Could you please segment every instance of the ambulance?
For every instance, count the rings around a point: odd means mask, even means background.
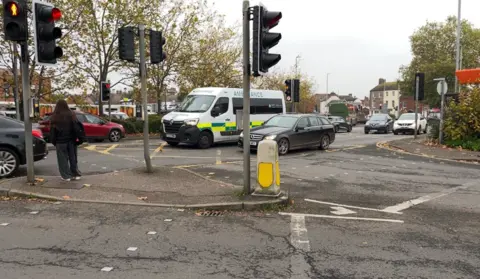
[[[210,148],[214,143],[237,142],[242,131],[243,97],[243,89],[233,88],[220,88],[210,87],[208,88],[198,88],[189,93],[176,110],[165,115],[162,120],[164,133],[162,137],[169,145],[174,146],[183,143],[197,146],[203,149]],[[251,89],[250,96],[250,128],[260,126],[267,120],[275,115],[286,113],[286,108],[283,91]]]

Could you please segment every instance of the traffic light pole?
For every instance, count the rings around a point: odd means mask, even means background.
[[[139,32],[139,41],[140,65],[141,87],[141,91],[143,111],[145,116],[144,119],[144,128],[143,132],[144,140],[144,157],[146,165],[147,171],[149,173],[153,172],[149,150],[149,132],[148,115],[147,104],[146,81],[146,77],[145,66],[146,62],[145,53],[145,25],[139,24],[138,28]]]
[[[17,68],[18,62],[18,56],[17,58],[18,53],[17,49],[17,45],[14,41],[13,46],[13,56],[14,54],[13,61],[13,66],[12,64],[14,83],[14,90],[13,90],[15,106],[16,110],[16,116],[17,120],[21,120],[20,110],[19,105],[18,84],[18,72]]]
[[[24,122],[25,134],[26,163],[27,163],[27,183],[35,183],[34,170],[33,145],[32,127],[29,110],[30,104],[30,92],[29,69],[29,57],[28,46],[27,42],[21,42],[21,59],[22,81],[23,103]]]
[[[415,97],[415,122],[414,135],[414,139],[417,139],[417,134],[418,128],[417,130],[418,124],[418,108],[419,90],[419,77],[416,77]]]
[[[251,192],[250,177],[251,179],[250,170],[250,63],[249,59],[250,53],[250,23],[249,2],[248,0],[244,0],[242,5],[243,23],[243,121],[243,170],[243,182],[244,194],[250,194]]]

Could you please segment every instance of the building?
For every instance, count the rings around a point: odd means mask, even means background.
[[[377,86],[374,87],[370,92],[370,107],[372,113],[379,113],[386,110],[389,114],[395,114],[397,117],[399,112],[398,108],[400,101],[400,89],[399,85],[397,81],[393,82],[388,82],[384,79],[380,78]]]

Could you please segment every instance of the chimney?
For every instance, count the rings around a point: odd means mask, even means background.
[[[352,97],[352,93],[349,93],[349,97]]]
[[[379,85],[380,85],[386,82],[386,80],[382,78],[380,78],[379,81]]]

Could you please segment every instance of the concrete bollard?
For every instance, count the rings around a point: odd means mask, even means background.
[[[281,194],[280,187],[280,173],[278,157],[278,146],[276,141],[272,140],[263,140],[258,144],[257,157],[257,186],[253,194],[259,196],[268,196],[277,197]]]

